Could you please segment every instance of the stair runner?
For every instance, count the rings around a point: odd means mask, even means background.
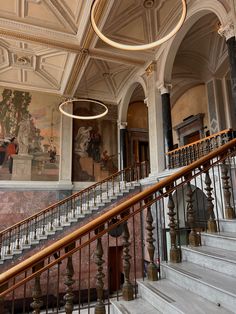
[[[108,190],[96,196],[95,200],[83,201],[81,205],[74,208],[70,208],[67,214],[61,214],[60,219],[60,223],[58,217],[53,217],[53,223],[49,222],[45,226],[41,225],[36,231],[31,231],[28,236],[28,244],[25,244],[25,239],[26,235],[22,236],[19,242],[19,248],[15,249],[18,245],[18,244],[16,239],[11,242],[10,245],[2,246],[1,251],[1,255],[0,264],[4,264],[4,261],[13,259],[16,256],[22,254],[23,250],[30,249],[33,245],[37,245],[41,240],[46,240],[49,236],[53,235],[58,231],[62,230],[66,227],[68,227],[73,223],[77,222],[96,211],[103,209],[107,206],[113,201],[118,199],[127,194],[132,190],[141,185],[137,182],[128,182],[130,183],[120,181],[120,183],[114,183],[114,187],[107,188]],[[11,254],[8,254],[10,247]]]
[[[236,220],[220,220],[221,233],[202,233],[202,246],[194,248],[189,246],[182,247],[182,262],[178,264],[166,263],[161,263],[161,277],[163,278],[156,282],[138,280],[138,290],[139,296],[137,300],[129,301],[112,301],[112,309],[111,314],[158,314],[158,313],[171,314],[179,313],[186,314],[215,314],[219,313],[223,314],[236,313]]]

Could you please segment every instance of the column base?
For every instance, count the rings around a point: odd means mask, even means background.
[[[125,301],[129,301],[134,299],[133,292],[133,285],[132,287],[131,283],[124,283],[122,290],[122,294],[123,298]]]
[[[158,274],[157,267],[152,261],[148,266],[147,268],[147,272],[148,280],[153,281],[157,281],[158,279]]]
[[[170,251],[170,262],[175,263],[180,263],[181,261],[181,252],[180,248],[171,248]]]
[[[201,242],[200,235],[195,232],[191,231],[191,233],[189,235],[189,245],[195,247],[200,246]]]
[[[207,231],[213,233],[217,232],[217,228],[216,221],[214,220],[208,220],[207,225]]]
[[[95,305],[95,309],[94,313],[97,314],[106,314],[105,305],[101,303],[99,303]]]
[[[235,214],[233,208],[231,207],[229,207],[225,209],[225,213],[226,219],[234,219],[235,218]]]

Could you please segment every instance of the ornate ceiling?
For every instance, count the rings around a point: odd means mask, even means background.
[[[90,9],[93,0],[0,0],[0,85],[72,96],[86,96],[112,103],[118,103],[120,94],[128,81],[141,67],[143,68],[155,58],[156,51],[135,52],[119,51],[103,43],[92,30],[90,23]],[[169,31],[171,26],[176,23],[181,12],[180,0],[101,0],[96,17],[103,27],[104,33],[114,40],[130,44],[143,44],[157,39],[157,34],[161,37]],[[173,75],[173,83],[177,86],[186,85],[186,78],[193,84],[204,80],[208,73],[217,71],[218,61],[212,57],[208,60],[209,50],[212,44],[216,46],[222,45],[222,56],[224,56],[224,49],[221,39],[212,30],[217,22],[216,16],[212,15],[209,28],[209,19],[204,18],[198,22],[184,40],[177,55]],[[199,64],[207,64],[207,71],[203,71]],[[199,46],[199,40],[201,44],[201,50]]]

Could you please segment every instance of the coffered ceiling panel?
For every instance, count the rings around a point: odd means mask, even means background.
[[[9,39],[0,41],[0,83],[5,85],[9,83],[11,86],[19,84],[22,87],[29,87],[37,89],[47,89],[57,93],[61,91],[61,84],[66,80],[68,80],[69,72],[67,71],[67,67],[71,68],[75,55],[66,51],[60,51],[50,48]]]
[[[30,24],[59,31],[74,33],[76,33],[77,29],[73,21],[70,16],[68,12],[63,12],[63,8],[61,5],[61,1],[39,0],[0,0],[0,18],[7,18],[14,21]],[[73,11],[73,0],[68,0],[67,10]],[[72,4],[72,9],[69,8]]]
[[[121,88],[125,85],[127,81],[133,73],[134,67],[129,66],[115,63],[91,59],[88,64],[84,78],[84,80],[80,83],[75,95],[79,97],[86,97],[103,99],[105,101],[113,103],[117,101],[117,97]]]

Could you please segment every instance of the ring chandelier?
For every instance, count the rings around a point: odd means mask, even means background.
[[[59,109],[61,113],[71,118],[79,119],[84,120],[89,120],[96,119],[100,118],[104,116],[108,113],[108,109],[106,105],[100,101],[87,98],[81,98],[75,99],[75,98],[73,99],[69,99],[60,104]],[[73,102],[89,102],[94,103],[99,105],[105,109],[101,114],[90,116],[82,116],[71,114],[65,111],[63,107],[67,104]]]
[[[100,1],[101,0],[94,0],[93,5],[92,3],[90,18],[91,16],[91,23],[94,30],[99,37],[101,39],[106,43],[116,48],[120,49],[133,51],[150,49],[154,48],[159,45],[160,45],[168,40],[173,36],[176,34],[183,24],[186,17],[187,11],[187,7],[186,0],[181,0],[182,2],[182,14],[179,21],[172,31],[168,34],[162,38],[156,41],[147,44],[139,45],[128,45],[119,43],[112,40],[105,36],[99,29],[95,21],[95,11]]]

